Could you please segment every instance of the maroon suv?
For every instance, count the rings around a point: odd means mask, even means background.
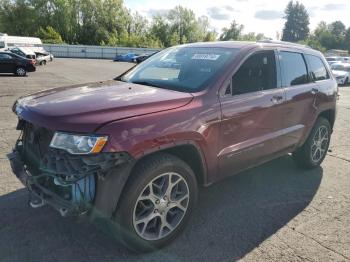
[[[326,156],[336,115],[337,85],[322,54],[308,47],[280,42],[243,43],[239,42],[216,42],[191,44],[169,48],[156,54],[144,62],[112,81],[79,85],[48,90],[18,99],[13,108],[19,119],[17,128],[22,134],[9,158],[15,174],[27,187],[31,193],[31,206],[38,207],[47,204],[58,210],[62,216],[86,213],[106,218],[117,228],[121,238],[128,247],[140,252],[160,247],[168,243],[181,232],[193,210],[197,199],[198,187],[205,186],[249,168],[290,153],[299,165],[306,168],[318,167]]]

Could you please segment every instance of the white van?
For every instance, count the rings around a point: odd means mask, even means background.
[[[13,48],[18,47],[29,49],[33,52],[45,52],[44,48],[43,48],[41,39],[33,37],[27,37],[9,36],[6,34],[0,34],[0,52],[2,49],[2,51]]]

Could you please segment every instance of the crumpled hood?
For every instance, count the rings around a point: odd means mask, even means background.
[[[193,98],[192,94],[141,85],[121,82],[112,80],[110,81],[72,86],[51,89],[47,90],[20,98],[17,103],[14,109],[19,117],[32,123],[53,130],[90,133],[94,131],[99,127],[106,123],[135,116],[149,114],[181,107],[189,103]]]
[[[344,71],[336,70],[332,70],[333,75],[337,77],[338,76],[344,76],[348,75],[348,72]]]

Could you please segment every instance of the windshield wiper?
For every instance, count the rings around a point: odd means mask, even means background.
[[[155,87],[162,88],[166,88],[161,86],[160,86],[151,82],[145,81],[132,81],[131,83],[143,85]]]

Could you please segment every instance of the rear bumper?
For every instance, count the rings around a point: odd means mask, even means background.
[[[36,67],[32,65],[28,65],[26,68],[26,71],[29,72],[35,72],[36,71]]]

